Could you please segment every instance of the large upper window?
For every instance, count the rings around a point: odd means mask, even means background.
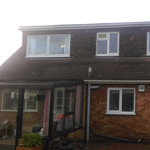
[[[69,57],[70,55],[70,35],[66,34],[61,34],[63,35],[32,35],[28,36],[27,54],[27,57]]]
[[[135,89],[133,88],[108,88],[107,91],[107,114],[128,114],[130,115],[135,114]]]
[[[97,46],[96,55],[99,56],[119,56],[119,33],[117,32],[106,33],[100,32],[102,33],[97,33]]]
[[[150,32],[148,32],[147,35],[147,55],[150,55]]]

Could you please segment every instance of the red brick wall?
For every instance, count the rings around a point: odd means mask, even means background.
[[[146,139],[150,140],[150,89],[148,89],[148,85],[145,86],[146,90],[144,93],[142,93],[138,92],[138,85],[101,85],[101,87],[97,90],[92,90],[91,93],[91,103],[90,122],[90,126],[93,131],[98,133],[105,134],[111,136],[128,139],[128,138],[124,125],[125,124],[132,139],[137,139],[141,137],[145,137],[143,138]],[[110,87],[130,87],[135,88],[135,94],[136,92],[135,99],[135,111],[136,115],[106,115],[107,95],[107,88]],[[99,136],[95,136],[92,134],[90,134],[90,138],[100,138]]]

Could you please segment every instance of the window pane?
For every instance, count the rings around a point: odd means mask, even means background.
[[[54,101],[53,108],[53,120],[52,127],[53,125],[52,132],[53,137],[54,135],[58,135],[62,133],[63,127],[63,122],[64,108],[64,104],[65,92],[65,88],[63,87],[59,88],[55,88],[54,93],[54,99],[53,103]]]
[[[107,41],[98,41],[98,49],[97,54],[107,54]]]
[[[24,108],[28,110],[29,109],[36,110],[36,107],[37,103],[36,105],[37,101],[37,97],[38,91],[37,90],[33,90],[29,89],[25,91],[25,94],[24,99],[25,97],[24,101],[26,102],[26,107]]]
[[[74,107],[75,97],[75,92],[67,92],[67,96],[66,105],[66,112],[70,112],[74,111]]]
[[[18,89],[4,89],[3,92],[3,98],[2,96],[3,102],[3,110],[17,110],[18,109],[18,105],[19,91]]]
[[[63,91],[58,91],[57,93],[57,97],[62,97],[63,95]]]
[[[62,113],[62,106],[57,106],[57,113]]]
[[[65,89],[70,90],[76,90],[76,87],[74,86],[70,86],[72,87],[68,87]]]
[[[29,37],[28,50],[28,54],[32,55],[41,54],[46,54],[47,44],[47,36],[31,36]]]
[[[135,110],[133,110],[134,108],[134,90],[132,89],[124,89],[122,92],[122,111],[130,111],[131,112]]]
[[[109,110],[119,110],[119,90],[110,90],[110,97]]]
[[[58,98],[57,101],[57,105],[63,105],[62,99]]]
[[[149,34],[149,42],[148,40],[149,44],[149,48],[148,49],[150,53],[150,32]]]
[[[52,54],[69,54],[69,44],[70,46],[69,41],[69,35],[60,35],[56,36],[50,36],[50,48],[49,53]]]
[[[118,34],[114,33],[111,33],[110,36],[109,51],[111,53],[117,53],[117,46],[118,42],[117,44],[118,40]]]
[[[75,116],[71,114],[69,115],[65,115],[65,132],[67,132],[71,130],[73,130],[73,116]]]
[[[98,34],[98,38],[106,38],[106,34]]]

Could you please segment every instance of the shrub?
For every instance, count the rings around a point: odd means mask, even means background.
[[[35,133],[28,133],[22,136],[22,141],[23,147],[29,147],[27,148],[38,147],[40,145],[42,145],[42,141],[41,143],[42,138],[39,134]]]

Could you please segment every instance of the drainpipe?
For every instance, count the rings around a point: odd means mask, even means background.
[[[88,84],[88,93],[87,106],[87,129],[86,140],[89,141],[89,136],[90,122],[90,107],[91,93],[91,89],[97,89],[101,87],[99,85],[95,86],[91,86],[91,84]]]

